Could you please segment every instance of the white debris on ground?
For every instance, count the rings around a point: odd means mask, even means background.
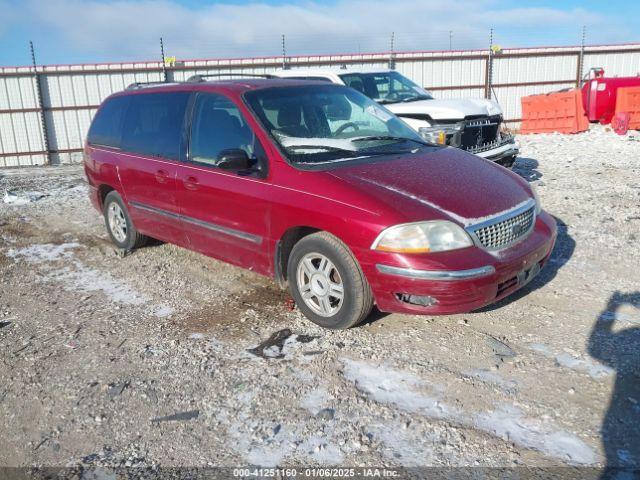
[[[123,258],[108,241],[100,215],[89,204],[81,166],[0,171],[0,403],[4,414],[0,435],[0,465],[70,465],[84,468],[124,466],[330,466],[491,466],[640,465],[640,393],[635,373],[640,367],[638,329],[640,322],[640,248],[640,134],[621,136],[596,125],[589,132],[572,136],[555,134],[518,137],[523,151],[513,170],[536,186],[545,208],[558,219],[559,239],[550,263],[524,291],[481,312],[441,317],[374,314],[363,326],[346,331],[326,331],[307,322],[271,280],[158,241]]]

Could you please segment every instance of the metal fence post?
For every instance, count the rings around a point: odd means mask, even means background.
[[[31,40],[29,43],[36,89],[36,93],[37,107],[40,117],[42,137],[47,166],[51,164],[51,153],[47,128],[46,121],[44,103],[43,105],[42,89],[40,81],[40,75],[38,74],[35,53],[33,42]]]

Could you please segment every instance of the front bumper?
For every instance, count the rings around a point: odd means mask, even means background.
[[[512,138],[504,143],[500,143],[495,146],[479,151],[469,151],[481,157],[506,166],[511,166],[516,157],[519,153],[519,147]]]
[[[381,311],[390,312],[434,315],[463,313],[478,309],[502,299],[522,287],[531,280],[546,263],[552,251],[557,235],[557,229],[554,219],[543,211],[537,218],[534,229],[525,239],[506,249],[492,254],[476,246],[454,251],[412,256],[386,253],[371,250],[358,252],[363,270],[370,284],[378,307]]]

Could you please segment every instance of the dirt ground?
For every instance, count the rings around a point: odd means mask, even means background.
[[[289,297],[270,280],[172,245],[156,243],[122,258],[109,242],[100,215],[89,206],[81,166],[0,171],[0,412],[0,466],[368,466],[519,466],[614,465],[640,468],[640,134],[620,137],[600,127],[576,136],[550,135],[519,137],[523,152],[513,170],[537,186],[544,207],[557,218],[560,234],[551,262],[525,290],[481,312],[441,317],[374,314],[364,325],[347,331],[325,331],[305,320],[287,301]]]

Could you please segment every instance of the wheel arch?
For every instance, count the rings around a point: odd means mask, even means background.
[[[320,228],[308,226],[296,226],[288,228],[276,243],[274,255],[274,275],[277,282],[282,288],[286,288],[288,280],[287,277],[287,266],[290,254],[295,244],[303,238],[314,233],[324,231]]]
[[[109,193],[113,191],[118,191],[114,187],[108,184],[100,184],[98,187],[98,197],[100,204],[100,208],[103,209],[104,207],[104,202],[106,197]]]

